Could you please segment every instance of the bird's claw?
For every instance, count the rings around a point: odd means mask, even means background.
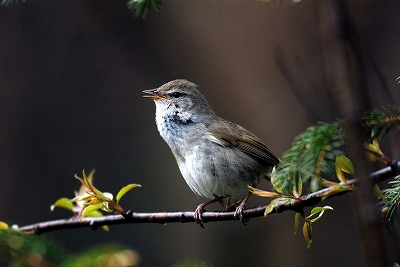
[[[238,207],[236,209],[234,213],[234,218],[235,220],[239,220],[243,222],[242,223],[246,225],[246,223],[250,220],[245,218],[244,219],[243,212],[245,208],[245,204],[247,203],[243,202],[241,203],[240,203]]]
[[[204,224],[203,226],[202,214],[205,210],[204,209],[204,204],[200,204],[196,209],[194,213],[194,219],[196,223],[200,225],[204,230],[205,228]]]

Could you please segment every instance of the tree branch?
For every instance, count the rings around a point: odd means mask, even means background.
[[[39,234],[57,230],[90,227],[95,230],[105,225],[110,225],[136,223],[158,223],[162,224],[179,222],[184,223],[195,222],[194,217],[194,212],[190,211],[182,212],[166,212],[144,213],[138,213],[129,211],[124,215],[110,215],[99,217],[86,217],[81,220],[77,218],[63,219],[37,223],[20,227],[18,231],[29,234]],[[338,185],[322,189],[299,198],[293,198],[289,201],[285,200],[280,201],[275,204],[273,210],[269,213],[281,213],[288,210],[292,210],[296,212],[301,212],[304,208],[314,206],[326,199],[329,198],[351,192],[357,180],[351,180],[345,185],[338,184]],[[392,165],[372,173],[368,176],[374,181],[381,181],[399,175],[400,163],[394,160]],[[231,221],[235,220],[234,216],[234,212],[204,212],[202,215],[203,223],[221,221]],[[245,209],[243,212],[244,219],[247,219],[264,216],[267,205]]]

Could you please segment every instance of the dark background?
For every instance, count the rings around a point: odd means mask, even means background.
[[[330,122],[335,121],[335,110],[324,90],[330,84],[325,80],[324,63],[316,12],[316,1],[304,1],[297,4],[263,4],[257,1],[200,1],[174,0],[164,1],[159,12],[151,11],[146,20],[135,18],[127,10],[125,1],[31,1],[0,8],[0,220],[21,225],[71,216],[63,210],[49,211],[50,205],[61,196],[71,197],[81,184],[72,175],[96,168],[95,184],[99,189],[115,193],[127,183],[140,183],[142,188],[133,190],[124,197],[121,204],[138,212],[194,210],[204,199],[198,199],[190,190],[182,178],[171,152],[158,134],[154,120],[155,107],[153,103],[142,98],[142,90],[156,87],[172,79],[183,78],[195,82],[218,114],[251,130],[279,156],[289,147],[294,136],[319,120]],[[252,220],[245,226],[239,222],[208,223],[206,231],[195,224],[144,224],[113,226],[110,233],[86,229],[58,231],[46,235],[55,239],[71,252],[78,252],[96,243],[119,242],[136,250],[141,256],[141,266],[168,266],[185,259],[196,259],[217,266],[359,266],[361,262],[352,196],[348,194],[324,202],[335,208],[314,225],[312,249],[307,249],[301,233],[293,236],[294,213],[290,212]],[[378,79],[375,71],[366,78],[372,92],[379,96],[382,79],[390,90],[392,104],[400,103],[396,79],[399,75],[400,2],[388,1],[355,1],[350,8],[351,16],[364,46],[382,76]],[[253,197],[249,205],[263,203],[264,199]],[[376,97],[375,106],[389,103]],[[289,69],[293,76],[291,81],[282,69]]]

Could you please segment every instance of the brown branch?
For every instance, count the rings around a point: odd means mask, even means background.
[[[64,219],[43,222],[25,226],[19,228],[19,231],[30,234],[39,234],[56,230],[89,227],[96,229],[104,225],[109,225],[133,223],[159,223],[161,224],[177,222],[185,223],[188,222],[194,222],[194,212],[186,211],[188,212],[167,212],[143,213],[127,212],[126,216],[118,215],[111,215],[100,217],[87,217],[80,220],[78,218]],[[277,203],[271,213],[280,213],[288,210],[301,211],[306,207],[314,206],[324,199],[351,191],[350,187],[354,180],[349,182],[349,190],[338,191],[336,187],[325,188],[316,192],[298,198],[294,198],[290,201],[281,201]],[[215,221],[231,221],[235,220],[234,216],[234,212],[204,212],[202,215],[203,223]],[[248,219],[263,216],[267,205],[245,209],[243,213],[244,219]]]
[[[365,126],[369,127],[369,128],[382,126],[391,125],[396,125],[398,124],[400,120],[400,116],[396,116],[394,117],[390,117],[379,120],[374,120],[364,121]]]
[[[194,212],[190,211],[182,212],[166,212],[144,213],[138,213],[129,211],[125,216],[121,215],[109,215],[101,217],[86,217],[81,220],[77,218],[63,219],[44,222],[23,226],[18,229],[21,232],[29,234],[39,234],[57,230],[90,227],[95,230],[105,225],[110,225],[136,223],[157,223],[162,224],[179,222],[183,223],[194,222]],[[352,190],[357,181],[351,180],[345,185],[338,185],[322,189],[299,198],[293,198],[289,201],[283,200],[276,203],[271,213],[281,213],[285,211],[290,210],[297,212],[302,212],[304,208],[314,206],[328,198],[344,194]],[[370,178],[374,181],[380,181],[399,175],[400,163],[394,160],[392,165],[370,174]],[[204,212],[202,215],[203,223],[221,221],[231,221],[235,220],[234,216],[234,212]],[[268,205],[266,205],[245,209],[243,212],[244,219],[247,220],[251,218],[262,217]]]

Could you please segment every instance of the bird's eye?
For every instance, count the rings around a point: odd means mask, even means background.
[[[172,95],[172,97],[177,98],[181,97],[183,94],[179,92],[173,92]]]

